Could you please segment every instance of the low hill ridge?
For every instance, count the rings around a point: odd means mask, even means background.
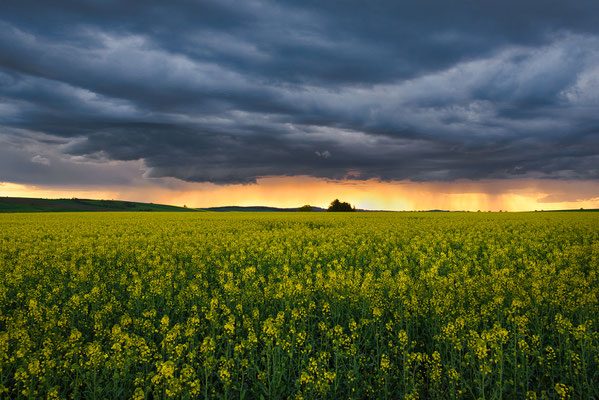
[[[102,200],[71,198],[72,199],[55,199],[33,198],[9,197],[0,197],[0,213],[13,212],[57,212],[80,211],[184,211],[194,212],[199,210],[175,206],[150,203],[145,203],[117,200]]]

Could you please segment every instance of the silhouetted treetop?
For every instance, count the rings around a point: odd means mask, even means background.
[[[350,203],[345,202],[341,202],[337,199],[335,199],[330,205],[328,208],[328,211],[337,212],[344,212],[355,211],[355,205],[353,208]]]

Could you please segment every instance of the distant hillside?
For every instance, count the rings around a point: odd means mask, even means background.
[[[215,207],[205,208],[199,209],[204,211],[227,212],[234,211],[257,212],[295,212],[299,208],[282,208],[262,206],[224,206],[220,207]],[[322,208],[317,207],[313,207],[311,212],[320,212],[327,210]]]
[[[83,199],[74,198],[70,199],[53,199],[31,198],[7,197],[0,197],[0,213],[39,212],[58,212],[81,211],[172,211],[195,212],[202,211],[225,212],[297,212],[298,208],[283,208],[263,206],[229,206],[202,208],[186,208],[168,205],[125,201],[117,200],[105,200]],[[597,212],[599,209],[571,209],[569,210],[547,210],[543,212]],[[313,206],[312,212],[323,212],[327,211],[326,209]],[[385,212],[385,210],[367,210],[357,209],[356,211],[361,212],[365,211],[374,212]],[[428,210],[428,212],[448,212],[445,210]]]
[[[585,209],[581,208],[579,209],[573,209],[555,210],[541,210],[541,212],[595,212],[599,211],[599,209]]]
[[[54,212],[77,211],[188,211],[192,212],[198,210],[166,205],[115,200],[103,200],[81,199],[76,198],[70,199],[52,199],[32,198],[0,197],[0,213],[15,212]]]

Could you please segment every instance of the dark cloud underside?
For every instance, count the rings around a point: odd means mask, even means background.
[[[69,1],[39,2],[5,1],[0,16],[0,181],[62,183],[66,180],[84,181],[80,164],[143,160],[147,177],[173,177],[188,181],[224,183],[254,182],[257,177],[277,175],[307,175],[330,178],[436,181],[440,180],[506,178],[599,179],[599,4],[595,1],[467,1],[369,2],[347,1],[255,2]],[[87,181],[120,183],[125,177],[101,173]]]

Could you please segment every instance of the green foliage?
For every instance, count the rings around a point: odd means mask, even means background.
[[[599,399],[599,213],[355,213],[347,215],[324,213],[107,213],[0,214],[0,398],[246,398],[347,398],[496,399],[500,398]]]
[[[337,199],[333,200],[335,201],[332,201],[327,211],[338,212],[348,212],[355,211],[355,207],[352,207],[350,203],[345,202],[341,202]]]
[[[309,212],[313,211],[313,207],[309,205],[305,205],[303,206],[298,208],[297,211],[304,212]]]

